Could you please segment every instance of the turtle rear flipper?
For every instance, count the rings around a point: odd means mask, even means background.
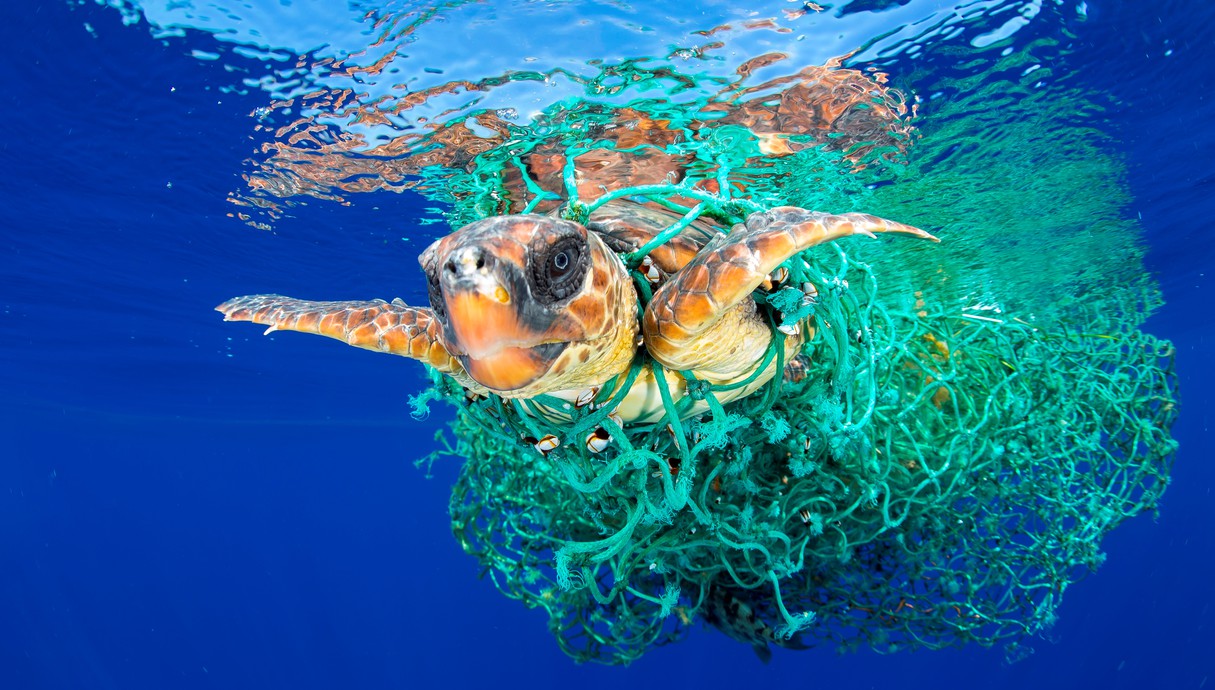
[[[469,380],[459,362],[450,355],[442,340],[442,328],[431,309],[409,306],[399,299],[389,302],[382,300],[358,301],[307,301],[272,294],[245,296],[231,299],[215,308],[223,314],[226,321],[248,321],[269,326],[266,334],[278,330],[290,330],[327,336],[357,347],[409,357],[427,364],[467,385],[477,386]]]
[[[857,213],[835,215],[790,207],[781,207],[751,214],[744,223],[734,226],[728,234],[717,237],[655,294],[644,314],[643,329],[648,350],[657,361],[668,368],[699,371],[726,378],[738,376],[753,367],[767,349],[772,333],[757,313],[751,294],[783,261],[814,246],[848,236],[899,233],[936,241],[936,237],[916,228],[870,215]]]

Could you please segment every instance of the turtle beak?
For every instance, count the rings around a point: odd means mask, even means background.
[[[511,292],[499,277],[495,259],[480,247],[471,246],[462,248],[452,253],[442,267],[441,285],[447,309],[449,325],[462,352],[473,358],[480,359],[492,356],[504,348],[525,346],[534,340],[534,334],[521,323]]]
[[[532,384],[546,374],[564,347],[563,343],[550,343],[531,348],[510,347],[500,349],[494,354],[483,358],[459,357],[461,364],[469,376],[482,385],[497,392],[505,394]]]
[[[448,316],[449,340],[468,374],[475,380],[493,390],[504,392],[524,387],[543,376],[564,347],[563,343],[543,342],[549,324],[536,321],[540,315],[523,307],[525,288],[512,264],[499,261],[476,245],[454,250],[443,265],[441,285]]]
[[[444,288],[450,328],[462,353],[459,358],[466,372],[475,380],[488,388],[503,393],[527,386],[545,375],[564,346],[560,343],[539,344],[537,333],[522,321],[507,289],[495,280],[492,285],[478,282],[456,283],[450,289]]]
[[[505,348],[532,345],[535,337],[520,322],[516,310],[511,308],[509,292],[499,285],[489,291],[471,290],[444,290],[449,324],[462,353],[474,358],[481,359],[492,356]]]

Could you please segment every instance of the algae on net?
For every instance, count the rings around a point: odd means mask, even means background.
[[[452,225],[510,212],[559,212],[578,219],[605,193],[670,208],[729,227],[752,210],[787,204],[833,212],[864,211],[930,229],[944,241],[935,247],[842,240],[787,261],[790,285],[812,287],[791,303],[776,290],[755,295],[776,328],[798,319],[815,333],[804,348],[804,378],[780,381],[726,408],[714,404],[712,387],[692,386],[711,411],[691,420],[615,427],[607,419],[613,403],[576,412],[568,424],[542,420],[496,398],[472,399],[445,378],[429,393],[457,407],[447,452],[464,462],[451,502],[453,532],[505,595],[546,610],[559,645],[576,660],[625,663],[684,634],[699,618],[760,650],[815,642],[888,651],[969,643],[1016,645],[1050,627],[1065,588],[1101,563],[1100,539],[1122,520],[1157,507],[1176,447],[1168,432],[1177,412],[1172,346],[1138,330],[1160,298],[1144,268],[1137,224],[1126,217],[1124,167],[1101,126],[1102,96],[1045,76],[1067,64],[1027,71],[1028,50],[1059,58],[1061,50],[1048,42],[1005,55],[962,60],[956,72],[910,75],[920,100],[839,62],[756,84],[648,67],[644,61],[625,61],[579,77],[586,94],[549,106],[526,124],[496,110],[472,111],[419,137],[363,151],[352,145],[280,146],[257,170],[258,204],[300,194],[325,196],[410,187],[449,205]],[[605,449],[593,453],[581,437],[601,425],[611,438]],[[478,86],[485,89],[545,75],[516,73]],[[550,433],[561,441],[554,451],[537,451],[534,440]],[[797,306],[806,292],[816,297],[804,312]],[[916,118],[906,104],[923,100]]]

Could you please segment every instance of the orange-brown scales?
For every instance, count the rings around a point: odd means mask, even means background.
[[[217,308],[230,321],[253,321],[277,330],[295,330],[333,337],[352,345],[417,359],[450,376],[475,393],[492,392],[506,398],[531,398],[545,393],[579,406],[612,380],[620,383],[641,351],[669,370],[689,370],[709,384],[730,384],[750,377],[762,363],[774,335],[751,296],[787,258],[820,244],[851,235],[887,232],[934,239],[922,230],[865,214],[832,215],[787,206],[755,213],[726,232],[695,221],[671,241],[649,254],[644,273],[657,289],[639,317],[637,291],[619,254],[637,249],[678,220],[676,214],[627,202],[612,202],[595,211],[584,225],[549,215],[507,215],[478,220],[435,242],[419,258],[429,284],[429,307],[382,301],[315,302],[274,295],[255,295],[231,299]],[[665,414],[659,383],[648,365],[613,412],[623,423],[660,420]],[[749,384],[718,394],[722,403],[751,394],[778,373],[774,359]],[[786,361],[792,360],[814,327],[808,322],[785,337]],[[670,396],[677,402],[687,394],[683,376],[665,377]],[[702,401],[685,409],[684,417],[705,411]]]

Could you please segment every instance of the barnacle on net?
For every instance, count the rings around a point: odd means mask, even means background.
[[[594,448],[583,442],[588,433],[603,428],[617,398],[581,407],[542,397],[534,403],[568,408],[569,421],[555,422],[492,396],[469,403],[451,379],[435,376],[436,389],[456,406],[451,452],[465,460],[451,499],[452,528],[466,551],[482,563],[501,592],[550,614],[550,627],[564,651],[577,660],[627,664],[650,648],[678,639],[698,617],[765,652],[768,644],[800,647],[812,641],[890,650],[1015,641],[1049,628],[1065,587],[1101,563],[1100,538],[1122,520],[1153,508],[1164,489],[1176,444],[1168,434],[1176,413],[1172,347],[1109,314],[1074,305],[1069,326],[977,315],[956,305],[930,305],[912,294],[899,299],[879,290],[880,270],[856,258],[862,247],[843,241],[800,254],[788,263],[791,283],[812,288],[756,295],[777,333],[769,356],[780,357],[782,310],[797,310],[815,326],[799,357],[799,377],[776,378],[759,391],[726,407],[716,403],[713,385],[689,383],[710,405],[706,414],[685,421],[669,400],[664,420],[614,430]],[[561,440],[543,454],[532,440],[549,435]]]

